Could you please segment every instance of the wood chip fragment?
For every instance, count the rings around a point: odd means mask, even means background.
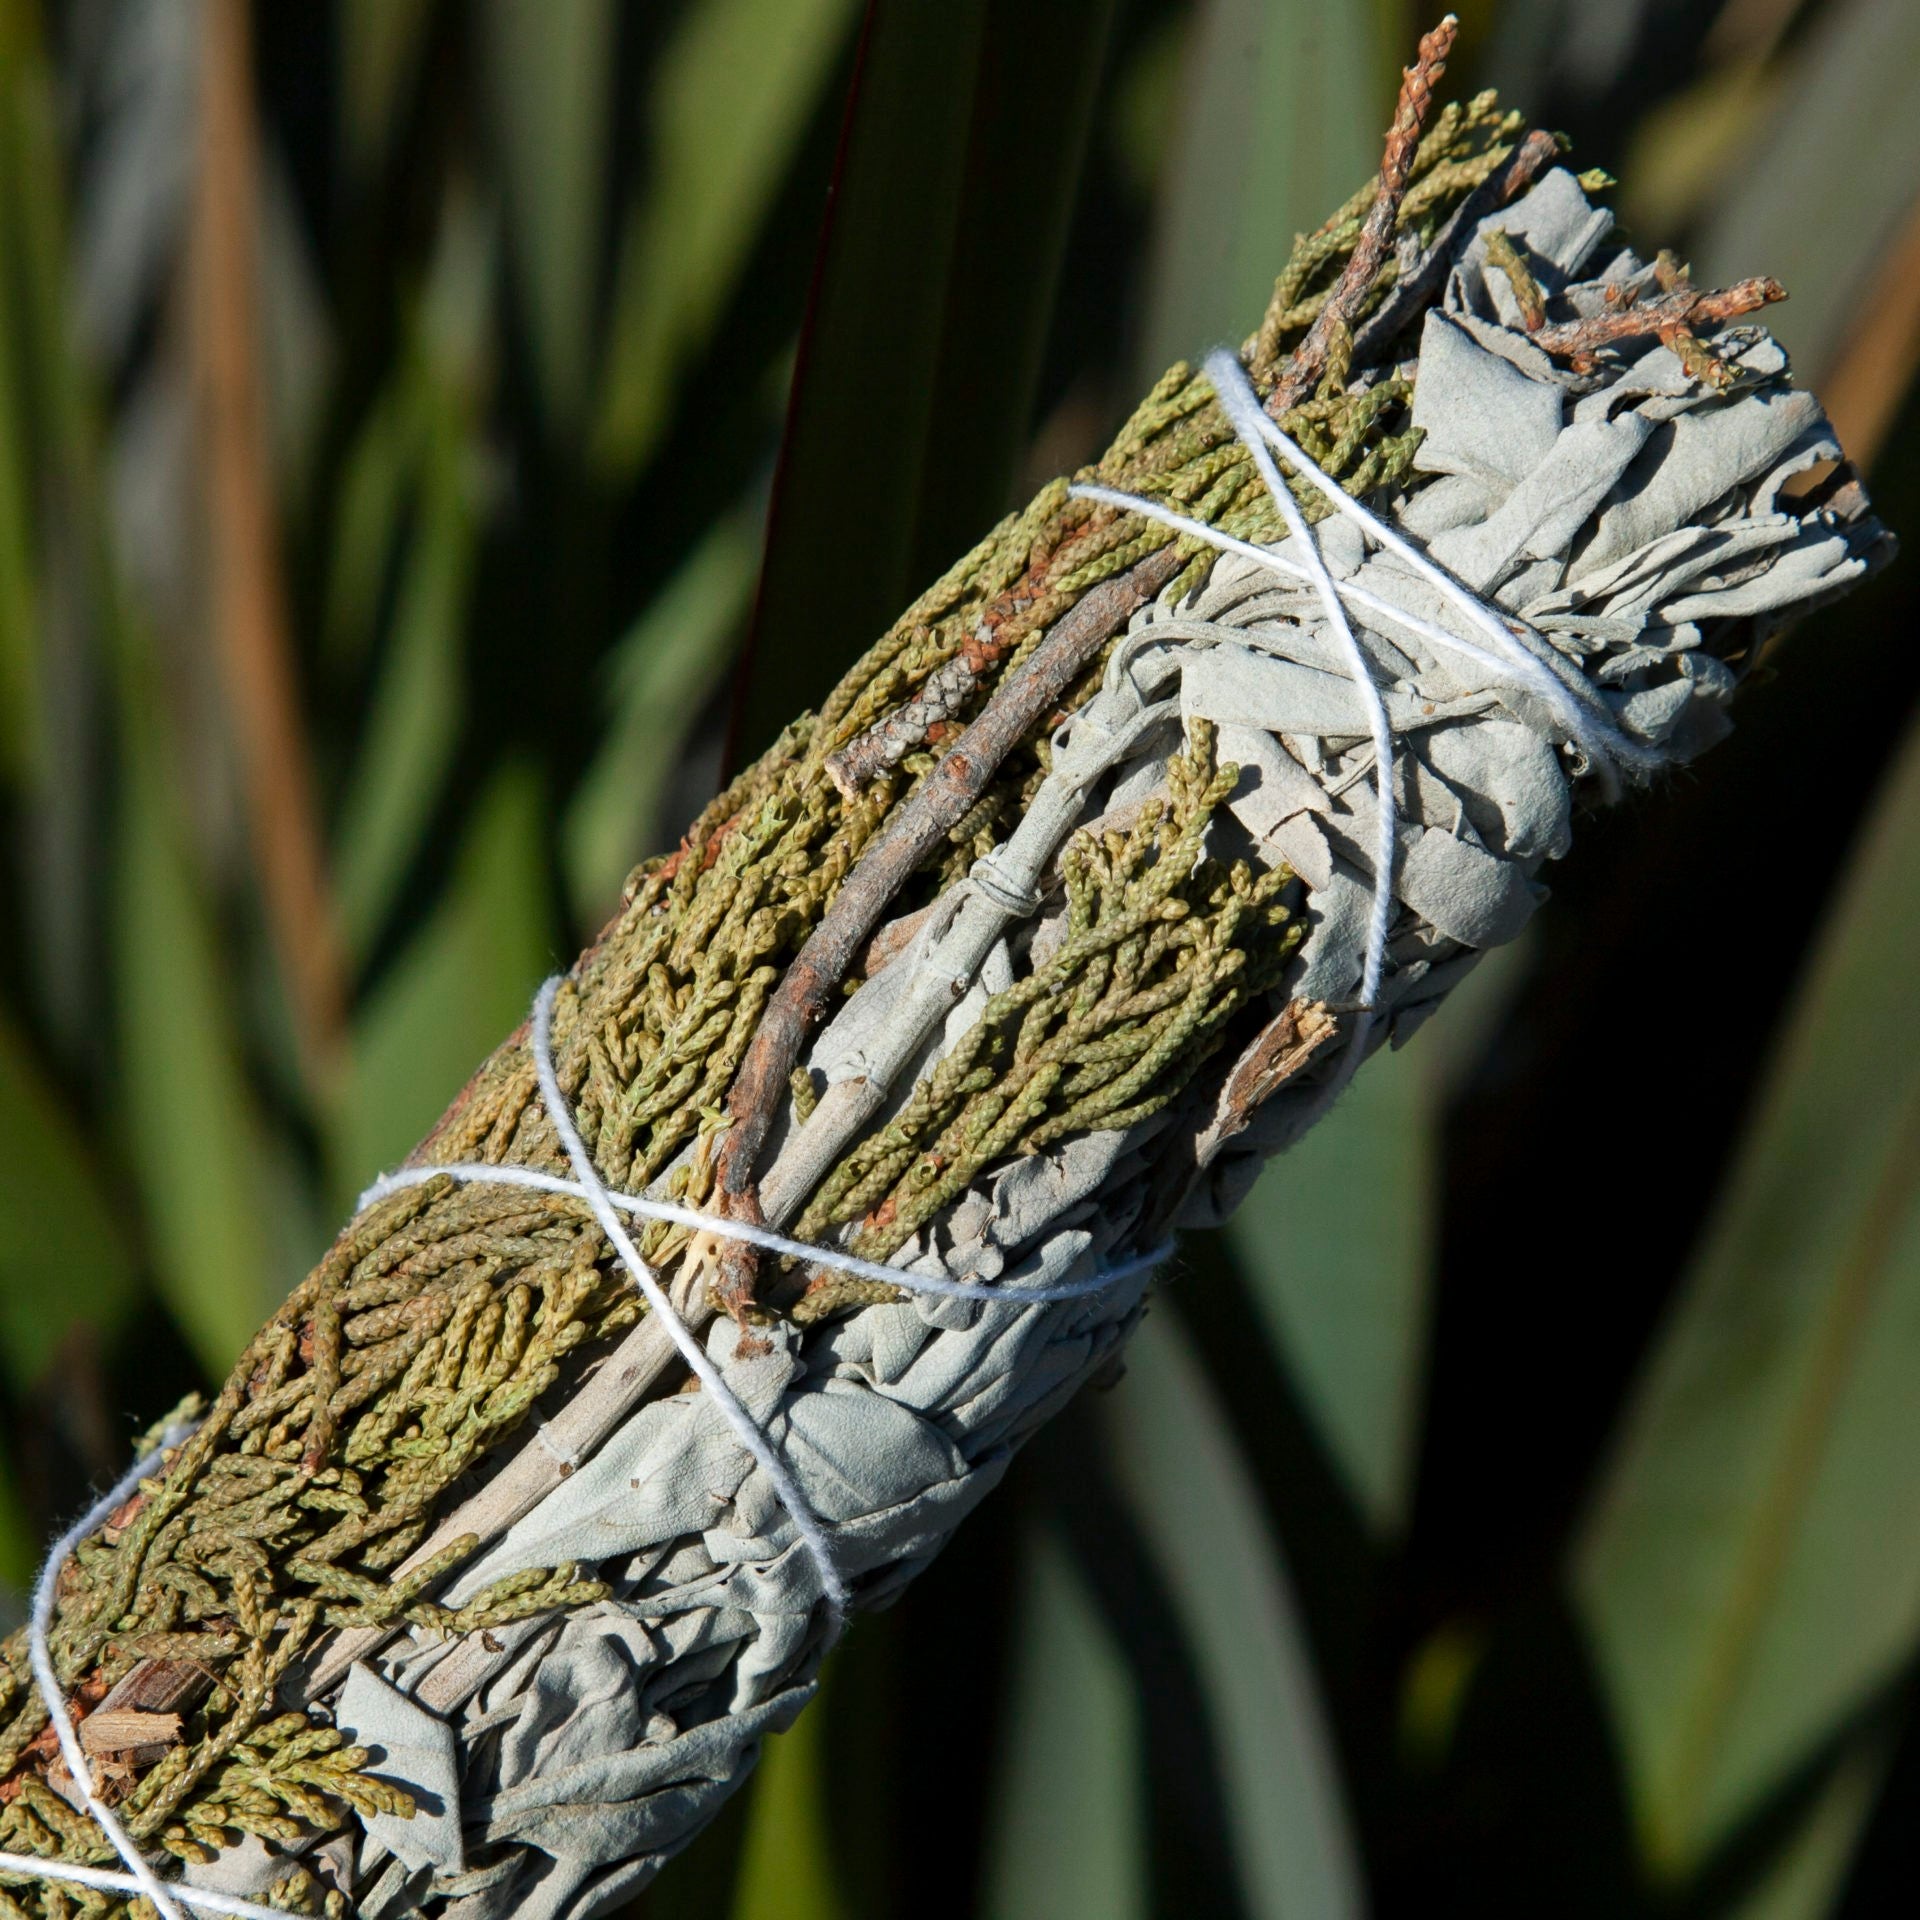
[[[116,1753],[143,1747],[164,1747],[176,1744],[182,1739],[183,1720],[178,1713],[103,1707],[81,1721],[78,1730],[82,1749],[91,1754]]]

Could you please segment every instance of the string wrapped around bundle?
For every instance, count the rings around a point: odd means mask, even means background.
[[[1670,260],[1639,261],[1544,137],[1485,97],[1426,120],[1447,28],[1410,71],[1380,177],[1297,249],[1243,353],[1169,370],[1094,469],[1046,489],[909,609],[836,689],[708,807],[673,854],[636,870],[617,916],[461,1094],[404,1170],[381,1183],[208,1405],[161,1434],[146,1469],[54,1555],[35,1621],[0,1665],[0,1916],[153,1908],[578,1920],[626,1898],[696,1833],[805,1702],[849,1611],[894,1601],[1042,1424],[1121,1351],[1174,1230],[1219,1219],[1377,1047],[1405,1039],[1483,955],[1526,925],[1583,809],[1689,761],[1726,732],[1730,699],[1781,627],[1854,583],[1891,551],[1823,415],[1750,312],[1778,289],[1695,290]]]

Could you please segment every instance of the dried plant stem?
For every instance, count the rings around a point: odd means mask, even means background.
[[[1442,74],[1459,26],[1456,17],[1449,14],[1420,40],[1414,65],[1405,69],[1394,117],[1388,131],[1375,197],[1352,254],[1323,309],[1279,375],[1264,404],[1270,416],[1278,420],[1310,393],[1321,377],[1337,336],[1351,329],[1393,245],[1400,208],[1410,179],[1422,129],[1432,106],[1434,86]]]
[[[250,31],[245,0],[210,0],[204,20],[203,115],[192,255],[194,330],[207,442],[213,619],[240,756],[260,888],[304,1063],[317,1086],[330,1084],[342,1040],[346,1006],[345,965],[333,913],[292,656],[270,471],[257,293],[258,131],[254,118]]]
[[[1597,350],[1627,339],[1657,337],[1670,342],[1674,335],[1692,335],[1698,328],[1715,326],[1787,297],[1783,285],[1768,276],[1742,280],[1726,290],[1710,291],[1685,287],[1587,319],[1539,328],[1530,335],[1534,343],[1553,355],[1568,358],[1575,371],[1592,371]]]
[[[865,853],[771,997],[728,1099],[732,1127],[717,1150],[718,1184],[729,1217],[762,1224],[754,1167],[809,1030],[908,877],[976,803],[1013,747],[1056,706],[1106,642],[1181,569],[1186,556],[1171,543],[1120,576],[1088,591],[1054,627],[1024,665],[1003,682],[955,747]],[[751,1300],[757,1260],[753,1247],[730,1241],[721,1261],[720,1296],[736,1314]]]
[[[1561,152],[1559,139],[1549,131],[1533,130],[1521,142],[1504,172],[1483,182],[1451,214],[1413,269],[1402,273],[1381,304],[1354,333],[1354,366],[1367,367],[1379,361],[1413,317],[1431,305],[1462,247],[1482,220],[1525,193]]]

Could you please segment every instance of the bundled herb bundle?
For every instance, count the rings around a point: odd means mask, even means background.
[[[1408,1034],[1485,951],[1520,931],[1580,809],[1711,745],[1741,678],[1781,624],[1855,581],[1889,549],[1819,410],[1749,313],[1779,291],[1763,281],[1712,293],[1623,249],[1546,137],[1486,96],[1428,119],[1446,29],[1409,72],[1379,178],[1297,248],[1239,361],[1170,369],[1080,485],[1051,485],[910,608],[827,699],[711,804],[672,855],[635,871],[618,915],[245,1352],[219,1396],[58,1571],[46,1648],[97,1794],[135,1845],[193,1889],[335,1913],[585,1916],[628,1894],[692,1837],[806,1700],[844,1610],[890,1602],[997,1480],[1016,1448],[1124,1344],[1169,1231],[1222,1216],[1264,1160],[1317,1118],[1367,1051]],[[0,1669],[0,1850],[109,1874],[120,1868],[16,1636]],[[47,1915],[120,1897],[0,1872],[0,1914]]]

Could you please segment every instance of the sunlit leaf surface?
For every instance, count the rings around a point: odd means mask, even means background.
[[[336,1186],[344,1204],[375,1175],[398,1164],[456,1095],[480,1060],[524,1019],[539,981],[559,962],[553,934],[540,905],[549,897],[542,827],[543,801],[537,776],[525,766],[511,766],[496,774],[475,808],[453,873],[435,913],[385,975],[356,1022],[349,1092],[342,1103],[335,1146]]]

